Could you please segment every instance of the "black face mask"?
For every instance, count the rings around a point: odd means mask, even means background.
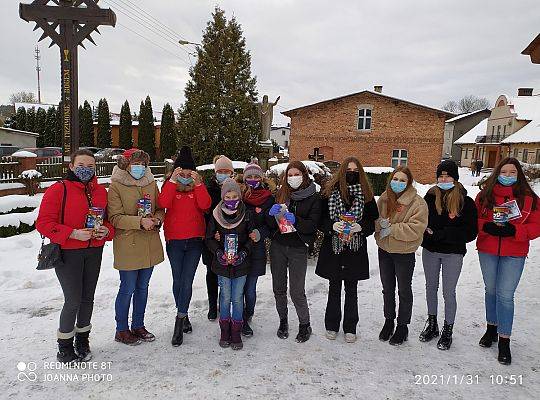
[[[348,185],[355,185],[359,183],[359,172],[353,171],[347,171],[346,174],[346,181]]]

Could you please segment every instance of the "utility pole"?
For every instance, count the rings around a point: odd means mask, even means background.
[[[41,69],[40,64],[40,51],[38,46],[36,44],[35,50],[35,54],[34,58],[36,59],[37,82],[38,94],[38,103],[41,104],[41,100],[40,81],[40,73]]]

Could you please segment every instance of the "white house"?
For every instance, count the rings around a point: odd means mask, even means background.
[[[288,149],[290,141],[290,123],[286,126],[272,126],[270,133],[270,139],[276,142],[280,146],[286,149]]]

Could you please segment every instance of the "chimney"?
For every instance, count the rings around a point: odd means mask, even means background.
[[[378,93],[382,93],[383,86],[381,85],[375,85],[374,87],[374,91]]]
[[[533,92],[533,88],[518,88],[518,96],[532,96]]]

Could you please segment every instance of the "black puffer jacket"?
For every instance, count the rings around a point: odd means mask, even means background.
[[[212,201],[211,206],[209,210],[205,215],[205,220],[207,227],[212,216],[212,212],[221,200],[221,188],[215,179],[216,178],[212,178],[207,185],[207,190],[210,196]],[[214,254],[208,249],[207,245],[203,245],[202,258],[204,264],[209,267],[212,265]]]
[[[463,187],[464,204],[461,213],[453,218],[450,218],[447,210],[443,209],[442,214],[438,214],[435,204],[435,193],[436,187],[432,187],[425,196],[424,198],[428,206],[429,213],[428,222],[428,227],[433,231],[433,235],[425,233],[422,245],[428,251],[446,254],[466,254],[466,243],[473,241],[476,237],[478,232],[477,223],[477,210],[474,202],[471,198],[467,196],[467,192]]]

